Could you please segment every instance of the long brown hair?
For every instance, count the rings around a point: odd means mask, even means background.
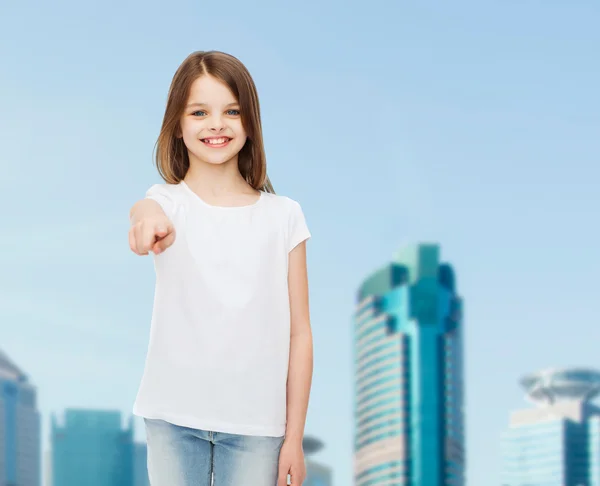
[[[244,65],[234,56],[218,51],[197,51],[189,55],[178,68],[171,82],[163,121],[158,139],[155,146],[155,161],[158,171],[165,182],[175,184],[183,180],[189,168],[189,159],[187,149],[182,138],[177,136],[180,131],[180,120],[185,108],[193,82],[202,75],[211,75],[227,85],[240,105],[242,123],[247,135],[247,139],[238,156],[238,168],[245,180],[255,189],[274,193],[273,187],[267,175],[265,154],[263,142],[259,101],[256,87],[250,74]]]

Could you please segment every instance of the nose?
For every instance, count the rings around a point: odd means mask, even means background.
[[[216,115],[212,117],[211,116],[210,125],[210,130],[213,132],[218,133],[222,131],[225,128],[223,120],[221,116],[217,115]]]

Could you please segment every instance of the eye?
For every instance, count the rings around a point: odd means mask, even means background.
[[[231,109],[226,112],[227,114],[232,116],[236,116],[240,115],[240,111],[236,109]]]
[[[200,110],[193,112],[192,115],[195,116],[202,116],[206,114],[206,112],[202,110]],[[201,115],[196,115],[198,114],[203,114]]]

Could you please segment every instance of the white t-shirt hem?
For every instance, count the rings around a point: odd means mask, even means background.
[[[286,425],[266,426],[244,425],[224,423],[203,420],[196,417],[187,417],[161,412],[151,412],[142,410],[136,405],[133,409],[133,414],[143,418],[158,420],[163,420],[177,426],[193,428],[193,429],[233,434],[238,435],[244,435],[270,437],[283,437],[285,434]]]

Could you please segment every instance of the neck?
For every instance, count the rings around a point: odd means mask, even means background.
[[[195,189],[206,193],[207,192],[216,196],[242,192],[248,190],[249,186],[239,171],[237,156],[222,164],[213,164],[207,163],[190,156],[190,166],[184,179],[187,185]]]

